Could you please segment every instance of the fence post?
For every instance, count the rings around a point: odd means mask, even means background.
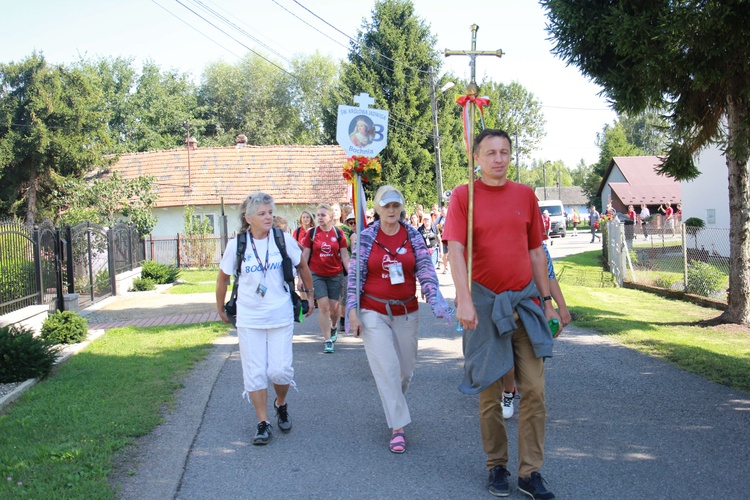
[[[180,256],[181,252],[181,245],[180,234],[178,231],[177,236],[177,254],[176,259],[177,267],[180,268],[181,266]]]
[[[128,238],[127,237],[128,245],[127,250],[128,256],[129,270],[132,271],[133,269],[133,254],[132,237],[132,233],[131,229],[133,228],[128,227],[128,232],[127,230]]]
[[[687,292],[688,286],[688,263],[687,254],[686,235],[686,231],[685,224],[681,222],[681,232],[682,244],[683,262],[684,284],[683,292]]]
[[[153,239],[153,236],[150,232],[149,236],[150,248],[150,260],[154,260],[154,253],[155,247]],[[144,250],[144,255],[145,253],[145,248]]]
[[[55,270],[56,282],[57,310],[61,311],[65,311],[64,296],[62,282],[63,277],[62,268],[62,246],[61,231],[57,228],[54,233],[55,239],[54,246]]]
[[[92,260],[93,260],[91,245],[91,225],[90,221],[87,221],[87,250],[89,273],[90,296],[92,303],[95,301],[94,287],[93,264]]]
[[[107,242],[108,250],[107,248],[108,262],[109,274],[111,291],[113,296],[117,296],[116,283],[116,274],[115,251],[114,232],[112,227],[107,228]]]
[[[44,288],[43,279],[41,259],[41,247],[39,227],[35,225],[33,228],[33,243],[34,263],[35,275],[37,283],[37,296],[38,304],[40,305],[44,303],[44,296],[43,292]]]
[[[75,293],[74,278],[74,268],[73,251],[72,234],[72,230],[69,224],[66,228],[66,261],[67,267],[68,289],[68,293]]]
[[[228,231],[227,216],[222,214],[221,219],[221,235],[220,254],[220,258],[224,254],[228,241]]]

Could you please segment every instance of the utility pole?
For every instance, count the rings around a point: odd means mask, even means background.
[[[561,169],[559,163],[557,172],[558,176],[557,184],[558,190],[558,199],[561,200]]]
[[[516,127],[515,134],[515,151],[516,157],[517,179],[517,183],[521,183],[520,176],[520,168],[519,157],[518,136],[518,131]]]
[[[430,93],[433,121],[433,136],[436,164],[436,174],[437,192],[438,206],[443,207],[443,191],[442,172],[441,161],[440,142],[438,126],[438,115],[435,84],[434,74],[431,70],[430,75]]]
[[[546,181],[546,166],[548,162],[544,162],[542,165],[543,173],[543,181],[544,186],[543,188],[544,198],[545,202],[547,200]]]
[[[186,139],[185,141],[187,153],[188,171],[188,189],[192,188],[191,187],[191,172],[190,157],[191,153],[190,138],[191,138],[189,130],[189,123],[187,120],[183,123],[186,130]]]

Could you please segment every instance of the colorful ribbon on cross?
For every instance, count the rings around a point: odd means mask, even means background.
[[[479,110],[481,115],[482,128],[485,128],[484,119],[484,108],[490,106],[490,99],[485,97],[480,97],[467,94],[468,95],[459,96],[456,101],[463,109],[462,116],[465,134],[464,137],[468,154],[471,155],[471,150],[473,138],[473,124],[469,122],[469,108],[472,102]]]

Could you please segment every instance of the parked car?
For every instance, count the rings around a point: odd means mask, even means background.
[[[565,211],[561,200],[547,200],[541,201],[538,202],[541,212],[547,210],[550,217],[550,236],[555,236],[566,237],[566,224],[567,224]]]

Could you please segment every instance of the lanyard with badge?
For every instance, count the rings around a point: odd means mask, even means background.
[[[263,278],[261,282],[258,286],[256,290],[256,294],[260,295],[260,297],[264,297],[267,291],[267,288],[264,283],[265,283],[266,273],[268,269],[269,263],[270,231],[267,240],[267,246],[265,258],[265,266],[261,261],[257,252],[252,233],[250,233],[250,238],[252,249],[259,266],[261,269],[263,274]]]
[[[395,261],[388,266],[388,270],[391,284],[401,284],[405,282],[403,270],[403,265],[401,262]],[[409,239],[408,233],[403,243],[398,248],[395,254],[388,248],[376,239],[374,241],[381,247],[395,260],[397,259],[396,255],[404,255],[407,251],[405,246]]]

